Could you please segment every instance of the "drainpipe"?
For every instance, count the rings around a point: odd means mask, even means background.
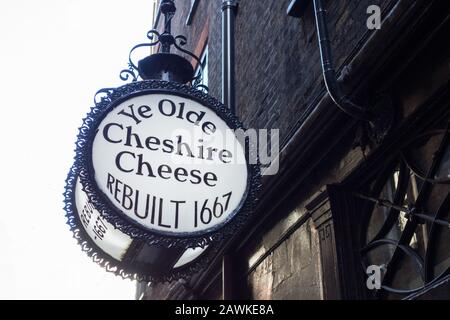
[[[223,0],[221,10],[222,8],[222,102],[229,107],[232,112],[235,113],[235,36],[235,20],[238,4],[238,0]]]
[[[234,115],[236,111],[235,106],[235,20],[238,4],[238,0],[223,0],[221,8],[222,12],[222,101],[230,110]],[[222,258],[222,295],[224,300],[229,300],[234,298],[234,292],[233,284],[234,278],[233,271],[232,256],[225,254]]]
[[[359,120],[371,121],[372,120],[367,110],[366,110],[352,102],[350,98],[344,94],[336,78],[336,75],[332,60],[331,48],[326,16],[326,11],[322,0],[314,0],[314,8],[316,21],[317,35],[319,44],[321,61],[324,80],[326,87],[330,97],[339,109],[340,109],[347,114]]]

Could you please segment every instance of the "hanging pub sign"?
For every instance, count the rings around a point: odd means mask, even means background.
[[[170,35],[170,22],[176,10],[173,0],[162,0],[159,9],[165,19],[163,34],[153,29],[146,35],[152,42],[137,45],[130,51],[129,68],[121,72],[121,79],[125,81],[131,76],[132,82],[116,88],[101,89],[97,92],[94,105],[84,119],[77,138],[75,162],[69,173],[64,194],[66,215],[71,229],[82,248],[97,262],[108,270],[125,277],[152,282],[165,281],[187,277],[207,264],[211,257],[218,252],[216,244],[239,230],[249,219],[253,211],[260,186],[260,170],[258,164],[250,162],[256,151],[236,116],[223,104],[208,94],[201,82],[201,72],[195,78],[192,63],[180,56],[169,52],[171,46],[194,59],[202,70],[202,65],[198,57],[181,47],[187,43],[184,37]],[[162,51],[140,60],[137,67],[130,57],[134,49],[158,45]]]
[[[154,283],[188,277],[208,264],[212,255],[217,252],[214,244],[237,231],[249,218],[256,200],[260,177],[258,166],[248,163],[244,145],[237,137],[235,130],[243,127],[224,105],[201,91],[180,83],[157,80],[135,81],[115,89],[107,89],[106,96],[96,103],[84,120],[78,134],[75,162],[66,181],[65,208],[68,223],[82,248],[99,264],[122,277],[136,279]]]
[[[85,119],[78,136],[76,162],[84,173],[80,178],[93,205],[108,222],[128,236],[148,243],[187,248],[202,247],[232,233],[250,214],[256,197],[255,190],[259,177],[258,167],[247,162],[244,145],[236,136],[235,129],[243,129],[236,117],[222,104],[207,94],[183,84],[158,80],[150,80],[131,83],[110,91],[91,111]]]

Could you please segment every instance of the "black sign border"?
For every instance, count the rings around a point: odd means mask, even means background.
[[[120,261],[112,257],[97,245],[91,238],[83,226],[78,214],[75,199],[75,193],[77,178],[81,177],[80,170],[75,164],[70,169],[67,177],[64,194],[64,208],[66,219],[74,238],[85,253],[96,263],[105,269],[105,270],[123,278],[133,280],[140,282],[144,281],[154,284],[165,282],[170,282],[182,279],[188,279],[209,265],[213,257],[217,252],[217,247],[211,246],[206,249],[201,255],[190,262],[180,267],[169,270],[165,273],[157,273],[152,271],[152,266],[144,263],[134,264],[125,260]],[[82,189],[86,192],[83,184]],[[127,253],[131,249],[127,248]]]
[[[78,135],[75,162],[86,174],[79,176],[90,200],[106,220],[122,232],[134,239],[140,239],[151,245],[161,245],[167,247],[180,247],[187,248],[204,247],[212,243],[218,243],[236,233],[249,219],[255,208],[258,194],[261,188],[261,176],[259,164],[249,164],[247,155],[248,178],[246,192],[240,204],[230,215],[229,219],[209,229],[194,233],[184,233],[170,234],[155,230],[150,230],[129,217],[114,206],[106,195],[99,189],[94,177],[94,171],[92,163],[92,146],[98,127],[107,114],[124,101],[136,96],[152,93],[164,93],[183,97],[196,101],[214,112],[233,130],[244,129],[242,124],[230,109],[214,98],[196,89],[180,83],[157,80],[148,80],[144,81],[133,82],[117,88],[102,90],[107,95],[94,105],[84,120]],[[251,146],[249,150],[255,152],[255,148]],[[257,159],[257,155],[252,155],[252,158]]]

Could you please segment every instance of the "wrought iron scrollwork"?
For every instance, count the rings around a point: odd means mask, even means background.
[[[110,95],[111,95],[114,90],[114,88],[104,88],[97,91],[94,96],[94,104],[99,104],[100,102],[108,100]],[[98,99],[100,96],[100,100]]]
[[[189,80],[189,84],[195,89],[208,92],[208,87],[202,83],[204,68],[199,57],[183,47],[187,44],[187,38],[182,35],[173,36],[171,33],[171,23],[175,13],[176,8],[172,0],[163,0],[160,5],[160,9],[165,18],[164,25],[164,31],[161,33],[154,29],[147,31],[147,38],[151,41],[149,42],[135,45],[130,51],[128,58],[128,69],[123,69],[120,73],[120,79],[126,82],[131,79],[132,82],[136,82],[141,78],[137,64],[132,60],[132,55],[135,50],[145,47],[152,47],[160,45],[160,51],[163,53],[169,53],[172,46],[176,48],[180,52],[192,58],[197,64],[199,71],[193,78]]]
[[[438,251],[442,253],[444,243],[440,242],[438,238],[450,239],[450,193],[448,185],[449,180],[448,176],[437,178],[439,172],[442,168],[442,162],[450,150],[450,132],[448,126],[447,129],[429,131],[415,136],[403,144],[397,162],[387,167],[367,190],[352,193],[363,201],[363,215],[365,222],[361,230],[361,243],[365,243],[361,249],[362,260],[364,269],[382,255],[387,261],[384,275],[378,295],[382,295],[390,293],[401,295],[405,297],[416,293],[438,282],[450,274],[449,254],[445,255],[447,260],[440,256],[435,255]],[[412,156],[418,145],[426,150],[420,154],[423,163],[429,163],[428,170],[420,170]],[[408,266],[404,260],[408,258],[414,267],[405,271],[401,268]],[[407,287],[400,287],[399,283],[407,284]],[[431,155],[431,159],[424,159],[426,155]],[[414,268],[417,276],[412,276]]]
[[[199,90],[203,90],[206,92],[210,91],[209,90],[207,86],[202,84],[203,75],[204,71],[204,67],[200,58],[191,52],[183,48],[187,43],[187,39],[185,36],[179,35],[174,38],[174,47],[181,52],[189,56],[194,59],[197,63],[199,70],[198,75],[193,77],[191,81],[191,83],[192,87]]]
[[[132,77],[132,81],[134,82],[138,80],[138,75],[136,74],[137,70],[137,67],[135,70],[135,67],[130,63],[128,69],[125,69],[120,72],[120,79],[123,81],[128,81],[128,80],[130,76]]]
[[[132,55],[135,50],[139,48],[146,47],[152,47],[158,45],[160,42],[160,33],[157,31],[152,29],[147,32],[147,38],[151,41],[147,43],[143,43],[136,45],[130,50],[128,58],[128,69],[125,69],[120,72],[120,79],[123,81],[128,81],[131,75],[132,82],[138,81],[139,77],[139,71],[137,65],[133,62]]]

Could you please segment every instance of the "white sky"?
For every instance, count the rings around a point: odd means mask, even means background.
[[[0,135],[1,139],[0,168],[0,299],[134,299],[135,283],[123,280],[105,271],[93,262],[81,251],[65,223],[62,194],[67,173],[72,163],[76,134],[82,119],[92,104],[94,93],[100,88],[120,85],[119,71],[127,66],[128,53],[132,46],[146,40],[146,33],[151,27],[151,0],[28,0],[0,1]]]

